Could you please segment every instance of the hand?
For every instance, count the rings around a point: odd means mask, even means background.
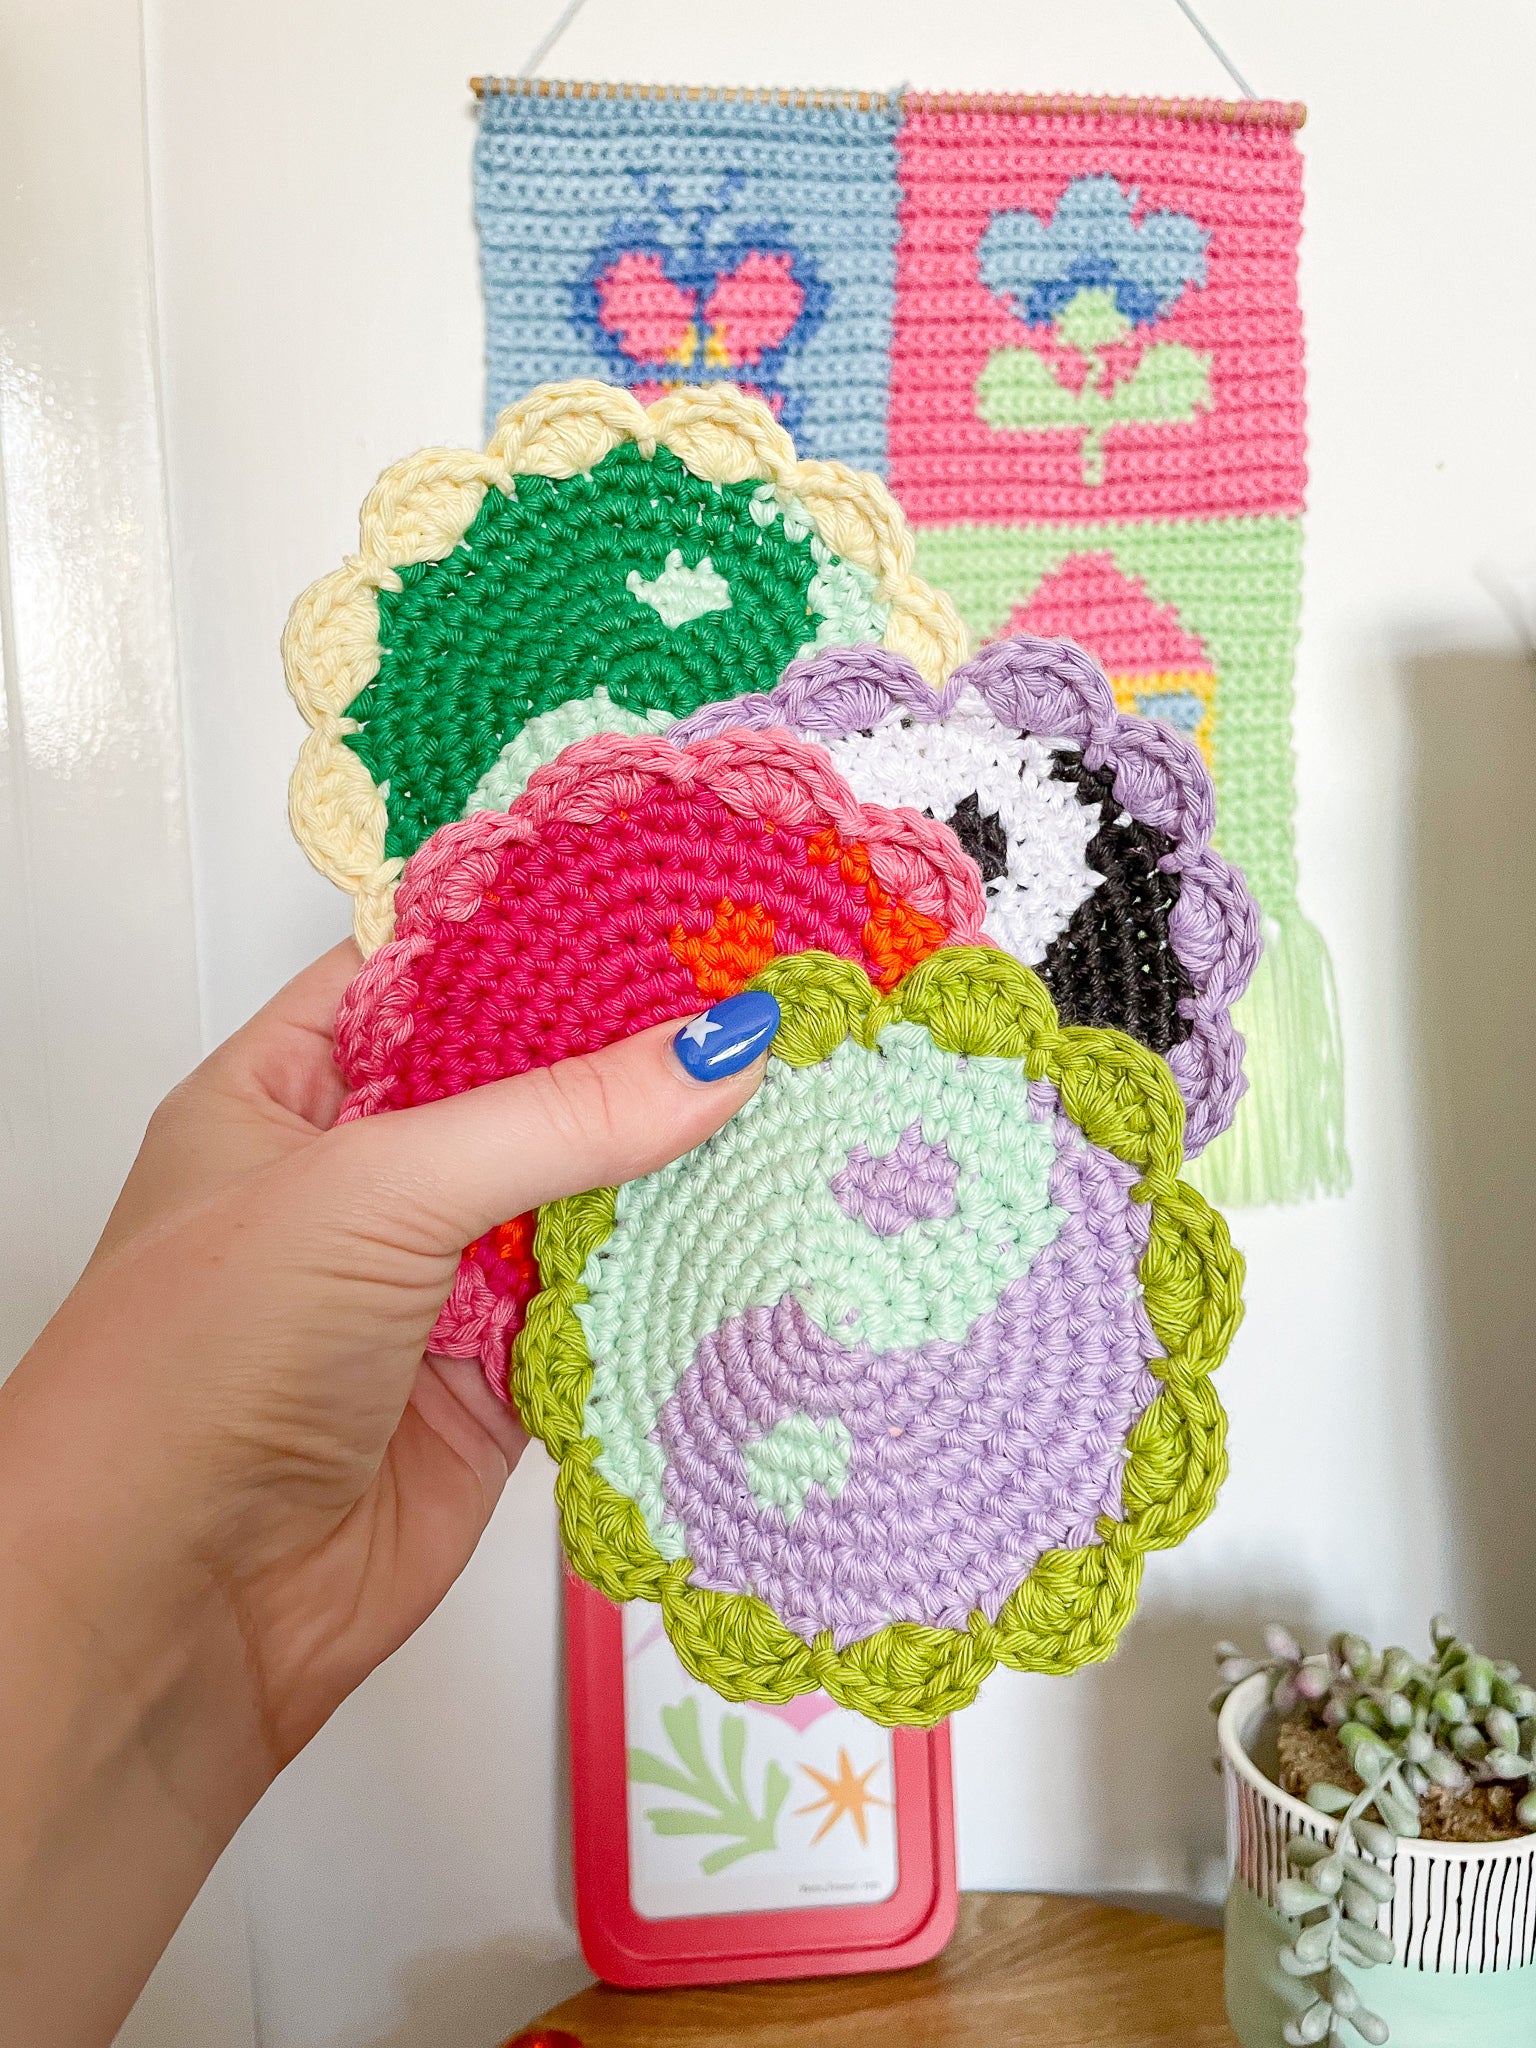
[[[72,1295],[0,1393],[0,2008],[0,2042],[106,2043],[217,1854],[264,1788],[365,1675],[413,1633],[462,1570],[527,1439],[472,1363],[425,1354],[464,1243],[539,1202],[636,1177],[700,1143],[754,1092],[764,1064],[704,1085],[688,1077],[671,1048],[674,1022],[595,1054],[420,1108],[332,1127],[346,1090],[332,1059],[331,1020],[359,959],[349,943],[300,976],[161,1105],[99,1246]]]

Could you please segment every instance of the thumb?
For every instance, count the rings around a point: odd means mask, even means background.
[[[464,1244],[511,1217],[568,1195],[632,1180],[690,1151],[722,1126],[757,1091],[780,1015],[772,995],[751,991],[725,1000],[691,1022],[675,1019],[595,1052],[435,1102],[339,1126],[323,1143],[347,1151],[375,1220],[382,1210],[411,1231],[417,1249],[456,1257]]]

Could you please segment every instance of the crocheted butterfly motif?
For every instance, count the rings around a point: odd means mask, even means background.
[[[1240,874],[1210,849],[1213,791],[1196,748],[1165,726],[1118,712],[1110,685],[1093,660],[1068,643],[1015,638],[992,644],[936,693],[901,660],[877,648],[836,651],[792,667],[772,691],[704,708],[669,731],[680,746],[732,724],[758,729],[784,726],[822,742],[857,794],[868,802],[919,808],[949,825],[978,866],[987,896],[985,935],[1040,973],[1065,1021],[1120,1029],[1167,1058],[1187,1105],[1186,1154],[1192,1157],[1229,1125],[1242,1090],[1242,1045],[1230,1009],[1246,987],[1259,953],[1258,913]]]
[[[775,735],[730,730],[681,750],[653,737],[597,736],[572,746],[503,812],[486,811],[440,830],[407,866],[399,892],[397,937],[372,958],[346,995],[337,1024],[338,1059],[354,1090],[342,1118],[410,1105],[578,1054],[736,992],[778,955],[814,949],[855,963],[883,990],[942,943],[977,939],[985,912],[979,876],[949,832],[929,820],[861,805],[820,748]],[[493,1384],[505,1390],[508,1348],[536,1286],[530,1218],[518,1218],[468,1248],[432,1341],[437,1351],[480,1358]]]
[[[994,1663],[1061,1672],[1107,1654],[1132,1608],[1144,1551],[1178,1541],[1209,1509],[1224,1469],[1223,1420],[1207,1381],[1236,1328],[1240,1267],[1219,1218],[1178,1179],[1180,1106],[1164,1065],[1119,1035],[1079,1029],[1065,1035],[1039,978],[997,951],[958,947],[936,952],[883,997],[860,967],[812,953],[773,961],[753,982],[778,998],[784,1018],[761,1090],[731,1125],[692,1154],[637,1183],[555,1204],[542,1213],[537,1242],[542,1285],[514,1358],[519,1411],[561,1462],[561,1531],[574,1566],[611,1597],[656,1599],[684,1664],[728,1697],[782,1700],[817,1687],[879,1720],[928,1723],[968,1702]]]
[[[911,544],[898,510],[875,478],[799,460],[767,408],[726,385],[673,392],[645,410],[630,393],[589,382],[546,387],[503,415],[484,454],[433,450],[386,473],[364,510],[360,553],[305,594],[292,613],[283,646],[290,687],[314,729],[290,791],[294,828],[317,866],[357,896],[357,939],[370,952],[390,933],[393,889],[405,860],[435,831],[482,808],[505,808],[535,767],[587,733],[650,731],[714,698],[769,688],[795,656],[863,640],[900,650],[936,685],[965,651],[954,608],[910,575]]]
[[[702,384],[725,378],[764,403],[793,433],[804,399],[787,393],[780,378],[785,359],[809,340],[822,319],[829,293],[812,260],[780,223],[732,221],[731,207],[746,182],[744,173],[727,174],[708,201],[691,209],[675,206],[669,186],[656,185],[652,212],[616,218],[581,279],[571,287],[572,316],[616,378],[647,402],[678,383]],[[631,173],[643,194],[651,182],[644,173]]]

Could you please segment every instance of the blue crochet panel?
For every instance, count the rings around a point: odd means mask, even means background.
[[[534,95],[511,87],[483,98],[476,158],[476,203],[487,308],[488,416],[541,383],[590,376],[626,386],[647,402],[672,384],[729,381],[761,396],[795,438],[799,452],[884,473],[897,229],[896,102],[866,110],[703,98],[586,98]]]

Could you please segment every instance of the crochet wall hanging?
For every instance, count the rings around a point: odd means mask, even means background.
[[[1226,1202],[1292,1201],[1345,1188],[1340,1046],[1329,959],[1297,902],[1291,709],[1305,468],[1303,355],[1296,271],[1302,193],[1294,105],[754,92],[485,80],[476,164],[492,409],[543,380],[600,375],[649,399],[680,384],[734,385],[758,395],[810,459],[846,460],[885,475],[917,534],[917,567],[952,596],[976,640],[1018,633],[1076,641],[1108,672],[1120,709],[1166,721],[1200,748],[1220,793],[1217,846],[1246,876],[1263,911],[1266,952],[1239,1009],[1252,1085],[1230,1131],[1199,1163],[1201,1185]]]
[[[637,397],[581,383],[543,390],[502,416],[485,454],[435,451],[389,471],[363,510],[361,551],[298,601],[285,640],[291,686],[312,727],[291,788],[295,830],[322,868],[355,894],[365,963],[337,1019],[349,1119],[425,1100],[555,1060],[750,987],[775,997],[781,1020],[761,1090],[727,1129],[663,1172],[514,1219],[466,1250],[433,1346],[479,1359],[558,1460],[562,1536],[575,1569],[611,1598],[655,1600],[686,1668],[730,1698],[783,1702],[818,1689],[878,1720],[926,1726],[966,1703],[995,1664],[1062,1673],[1108,1654],[1134,1606],[1142,1562],[1208,1514],[1224,1470],[1224,1418],[1209,1381],[1237,1326],[1241,1267],[1221,1219],[1181,1177],[1186,1118],[1198,1144],[1232,1114],[1240,1049],[1227,1014],[1254,962],[1254,913],[1238,878],[1209,848],[1211,786],[1196,746],[1116,707],[1106,678],[1075,649],[1005,642],[966,666],[953,610],[912,576],[910,536],[877,479],[799,456],[766,404],[724,387]]]

